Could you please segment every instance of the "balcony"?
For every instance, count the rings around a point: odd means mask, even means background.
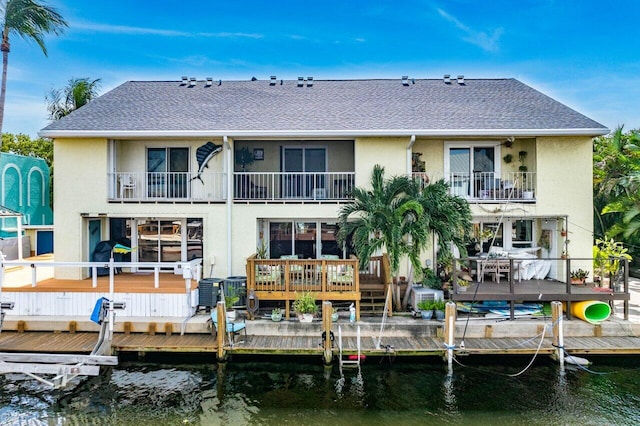
[[[191,172],[156,173],[142,172],[120,172],[108,174],[108,201],[149,202],[174,202],[178,201],[189,202],[224,202],[227,197],[227,185],[226,174],[222,172],[214,172],[198,174]],[[350,192],[354,185],[355,172],[325,172],[321,173],[283,172],[238,172],[233,174],[233,199],[241,201],[338,201],[351,199]]]
[[[350,192],[353,187],[355,179],[355,172],[319,172],[315,173],[293,172],[239,172],[234,174],[234,200],[285,201],[334,201],[351,199]]]
[[[504,202],[508,201],[519,202],[535,202],[535,190],[536,172],[506,172],[502,173],[492,172],[476,172],[474,173],[450,173],[444,178],[450,183],[450,193],[473,201],[486,202]],[[413,177],[425,185],[439,177],[429,173],[413,173]]]
[[[108,174],[108,201],[130,201],[134,202],[157,201],[224,201],[226,197],[226,182],[225,173],[219,172],[203,173],[198,177],[198,173],[188,172],[169,172],[163,173],[151,172],[121,172]]]

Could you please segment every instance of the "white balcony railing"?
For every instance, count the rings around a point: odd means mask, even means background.
[[[188,201],[224,201],[226,197],[226,183],[225,174],[221,172],[202,173],[198,178],[197,173],[185,172],[150,173],[144,172],[120,172],[108,174],[109,199],[113,201],[157,201],[161,200]]]
[[[287,173],[281,172],[246,172],[234,174],[234,198],[244,200],[339,200],[350,199],[350,192],[353,187],[355,179],[355,172],[320,172],[316,173],[294,172]]]
[[[476,172],[474,173],[450,173],[444,178],[449,182],[451,194],[460,196],[469,199],[491,202],[492,201],[535,201],[535,188],[536,172],[505,172],[501,173],[491,172]],[[441,178],[442,177],[426,172],[428,173],[413,173],[414,178],[425,184]]]
[[[225,201],[227,196],[226,174],[222,172],[203,173],[198,177],[197,173],[183,172],[161,173],[131,172],[119,172],[108,175],[109,201]],[[351,198],[349,194],[355,180],[355,172],[323,173],[246,172],[241,172],[233,174],[233,198],[237,200],[285,201],[300,200],[342,200]]]

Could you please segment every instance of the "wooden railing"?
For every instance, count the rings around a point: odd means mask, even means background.
[[[247,295],[253,290],[259,300],[285,301],[285,318],[289,319],[291,302],[295,300],[297,293],[312,292],[318,301],[354,301],[357,319],[360,315],[360,296],[358,266],[358,259],[306,259],[302,260],[290,259],[258,259],[255,254],[247,259]]]

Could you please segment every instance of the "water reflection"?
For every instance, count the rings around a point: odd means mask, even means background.
[[[569,369],[563,373],[551,362],[540,362],[521,376],[514,378],[505,376],[523,367],[508,362],[457,368],[449,375],[441,363],[366,363],[359,369],[345,369],[341,374],[338,367],[326,368],[314,359],[304,363],[290,362],[231,362],[225,365],[170,365],[137,363],[123,364],[106,375],[75,383],[72,389],[52,391],[34,380],[20,380],[14,375],[0,377],[0,425],[34,424],[59,425],[75,424],[134,425],[173,425],[186,424],[219,425],[331,424],[366,425],[389,423],[406,425],[443,424],[568,424],[639,424],[640,418],[636,408],[640,405],[640,374],[633,359],[629,365],[599,366],[599,371],[607,374],[591,374],[583,370]]]

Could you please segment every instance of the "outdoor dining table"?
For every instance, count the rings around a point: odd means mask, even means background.
[[[504,273],[511,277],[513,272],[518,272],[517,276],[518,282],[521,282],[521,275],[520,270],[521,260],[519,259],[499,257],[486,257],[476,259],[476,270],[478,281],[483,282],[484,280],[484,274],[494,274],[494,281],[499,283],[499,277],[501,273]],[[513,271],[511,270],[511,265],[513,265]]]

